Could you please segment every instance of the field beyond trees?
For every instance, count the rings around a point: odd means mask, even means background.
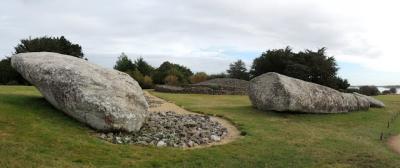
[[[395,135],[400,132],[400,123],[399,119],[392,121],[387,129],[388,121],[400,111],[400,95],[383,95],[375,98],[383,101],[387,107],[380,109],[372,108],[367,111],[354,112],[343,114],[331,114],[325,115],[264,112],[252,108],[247,96],[217,95],[151,93],[157,96],[175,103],[191,111],[221,116],[233,122],[245,136],[229,144],[207,148],[186,150],[174,148],[162,148],[134,145],[120,145],[112,144],[95,137],[92,130],[52,107],[33,86],[0,86],[0,167],[386,167],[400,167],[400,156],[389,149],[386,144],[386,139],[380,141],[381,131],[387,139],[388,133]]]

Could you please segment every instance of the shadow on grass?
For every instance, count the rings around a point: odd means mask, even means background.
[[[351,113],[368,112],[368,110],[360,110],[347,112],[331,113],[325,113],[311,112],[293,111],[280,111],[268,110],[262,111],[264,110],[259,110],[252,106],[245,106],[243,107],[249,108],[254,112],[259,113],[263,113],[267,115],[286,118],[288,116],[327,116],[342,115],[346,115]],[[372,108],[372,107],[369,109],[380,109],[378,108]]]
[[[32,95],[18,94],[6,94],[0,93],[0,103],[14,106],[18,106],[18,108],[28,108],[31,106],[43,106],[43,107],[47,106],[50,108],[54,108],[41,96]]]
[[[44,97],[37,95],[12,94],[6,94],[0,93],[0,104],[11,106],[10,110],[16,115],[27,117],[31,116],[40,118],[42,120],[47,120],[51,122],[56,122],[63,123],[69,125],[75,125],[82,126],[85,124],[82,124],[68,115],[52,106]]]

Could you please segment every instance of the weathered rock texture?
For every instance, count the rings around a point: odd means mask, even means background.
[[[85,60],[70,56],[55,53],[43,52],[35,52],[14,55],[11,59],[12,66],[27,80],[37,87],[38,89],[49,102],[58,109],[78,120],[98,130],[107,131],[118,130],[131,132],[139,130],[146,118],[148,106],[142,91],[138,83],[126,74],[115,70],[108,69],[92,64]]]
[[[188,85],[182,86],[178,86],[156,85],[155,90],[160,92],[177,93],[187,93],[192,94],[190,93],[199,94],[224,95],[247,95],[249,82],[244,80],[229,78],[215,78],[217,79],[213,79],[195,84]]]
[[[360,94],[356,92],[352,93],[358,96],[364,97],[369,101],[370,105],[370,107],[376,107],[380,108],[385,107],[384,103],[376,99],[369,96],[368,96],[361,94]]]
[[[250,81],[249,90],[249,96],[253,106],[261,110],[287,111],[313,113],[339,113],[360,110],[367,110],[370,106],[381,107],[376,104],[383,103],[373,98],[364,95],[349,93],[342,93],[333,89],[320,85],[304,81],[275,73],[271,72],[258,76]]]

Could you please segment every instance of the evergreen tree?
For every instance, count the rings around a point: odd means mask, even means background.
[[[229,77],[234,78],[246,80],[249,80],[249,73],[247,71],[245,63],[241,60],[238,60],[238,61],[231,63],[227,72],[229,76]]]
[[[84,55],[82,51],[82,47],[78,44],[73,44],[63,36],[59,37],[49,37],[45,36],[43,37],[23,39],[19,41],[21,42],[14,47],[15,51],[14,52],[15,54],[29,52],[54,52],[69,55],[80,58],[84,58]],[[22,76],[11,67],[11,59],[8,57],[0,61],[0,84],[28,84],[28,82],[23,79]]]
[[[147,76],[151,76],[153,73],[155,69],[150,65],[141,57],[140,57],[134,61],[134,63],[137,68],[143,75]]]
[[[330,87],[335,89],[342,90],[346,89],[350,86],[347,80],[341,78],[337,76],[338,69],[335,58],[326,56],[326,49],[322,48],[316,51],[308,50],[303,51],[296,53],[292,51],[290,47],[286,47],[285,49],[281,49],[269,50],[262,53],[260,57],[254,59],[252,67],[250,71],[251,76],[254,77],[269,72],[275,72],[292,77],[315,83]]]
[[[74,56],[80,58],[84,58],[84,55],[82,51],[82,47],[78,44],[74,44],[72,43],[63,36],[59,37],[49,37],[45,36],[43,37],[34,38],[22,39],[20,42],[15,48],[15,53],[36,52],[42,52],[44,51],[49,52],[53,52]]]
[[[114,69],[122,72],[126,72],[135,70],[137,68],[127,56],[126,54],[122,52],[120,56],[118,57],[118,61],[117,59],[115,66],[114,64]]]

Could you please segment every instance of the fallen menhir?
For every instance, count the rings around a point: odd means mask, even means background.
[[[363,95],[356,93],[343,93],[325,86],[320,85],[300,80],[276,73],[272,72],[258,76],[250,81],[249,90],[249,97],[254,107],[261,110],[288,111],[292,112],[313,113],[340,113],[361,110],[366,110],[370,107],[384,107],[384,104],[380,101],[368,96]]]
[[[11,60],[12,67],[16,69],[22,76],[39,90],[48,102],[58,109],[81,122],[86,124],[95,129],[105,131],[113,131],[118,130],[130,132],[136,131],[140,129],[148,113],[148,105],[143,94],[142,90],[136,81],[126,74],[112,69],[107,69],[91,63],[83,59],[77,58],[72,56],[48,52],[33,52],[12,55]]]

